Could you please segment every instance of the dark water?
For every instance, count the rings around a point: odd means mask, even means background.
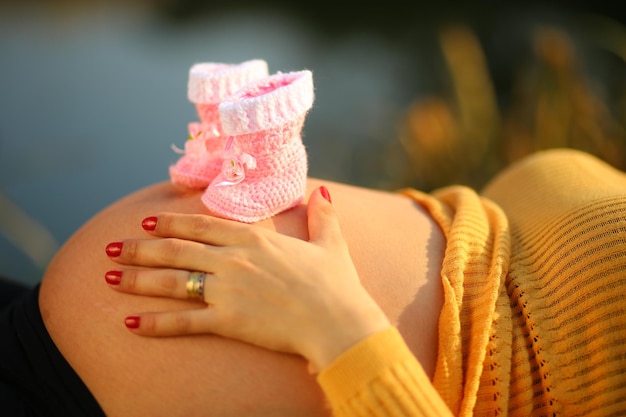
[[[201,61],[235,62],[257,58],[267,59],[271,72],[311,69],[317,96],[304,126],[304,141],[309,153],[310,176],[378,188],[393,185],[393,173],[399,164],[388,145],[398,141],[399,122],[413,100],[433,94],[448,97],[452,94],[437,35],[441,24],[453,22],[467,23],[480,38],[500,104],[506,107],[513,77],[532,53],[533,30],[542,25],[564,25],[578,42],[602,50],[600,38],[611,34],[597,26],[589,33],[589,21],[576,14],[571,18],[574,5],[556,6],[547,2],[532,6],[519,2],[488,8],[481,2],[460,2],[454,7],[423,2],[419,12],[406,13],[391,1],[385,17],[364,9],[339,11],[304,2],[309,8],[298,16],[285,13],[286,7],[244,9],[194,15],[177,8],[187,18],[165,19],[149,7],[124,7],[115,3],[77,9],[29,7],[30,2],[16,2],[26,7],[8,9],[0,1],[0,273],[28,283],[37,282],[54,252],[74,231],[99,210],[128,193],[155,182],[168,179],[167,169],[178,157],[169,146],[183,146],[187,123],[196,119],[195,110],[186,97],[187,76],[190,65]],[[608,73],[597,53],[585,57],[585,70]],[[192,0],[169,3],[173,5],[211,4]],[[613,64],[623,69],[623,58],[612,55]],[[61,3],[41,1],[32,4]]]
[[[0,230],[0,273],[31,283],[40,279],[41,271],[56,249],[86,220],[109,203],[134,190],[154,182],[167,179],[167,166],[178,158],[169,145],[184,143],[187,122],[195,120],[195,111],[186,98],[187,71],[192,64],[201,61],[236,62],[253,58],[267,59],[271,72],[312,69],[316,88],[316,101],[305,125],[304,140],[310,155],[310,175],[342,181],[365,183],[355,175],[355,148],[384,139],[380,132],[393,132],[394,114],[400,112],[408,90],[396,76],[411,65],[401,51],[368,34],[357,34],[330,42],[323,40],[310,28],[277,13],[247,15],[242,13],[203,18],[179,26],[167,23],[146,12],[121,9],[100,9],[76,14],[55,14],[48,11],[4,12],[0,17]]]

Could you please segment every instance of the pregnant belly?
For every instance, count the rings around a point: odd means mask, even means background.
[[[193,416],[197,415],[234,416],[246,415],[329,416],[322,392],[300,356],[277,353],[213,335],[166,338],[149,338],[132,335],[123,325],[124,317],[132,313],[193,308],[185,301],[125,295],[111,290],[104,281],[104,273],[115,266],[104,254],[104,246],[112,241],[130,237],[146,237],[140,226],[142,218],[162,211],[205,212],[197,193],[184,193],[165,183],[142,190],[112,205],[94,217],[67,242],[52,262],[42,283],[40,305],[47,329],[62,353],[87,385],[108,415]],[[437,320],[442,297],[437,272],[444,243],[440,235],[426,216],[405,199],[325,182],[333,194],[333,202],[341,216],[342,226],[364,285],[399,329],[427,372],[432,375],[437,349]],[[258,225],[306,239],[305,207],[300,207]],[[399,237],[408,229],[419,231],[424,235]],[[380,222],[368,225],[363,219],[383,218]],[[404,227],[397,230],[390,224],[401,220]],[[392,216],[380,210],[388,210],[396,214]],[[310,188],[319,184],[311,179]]]

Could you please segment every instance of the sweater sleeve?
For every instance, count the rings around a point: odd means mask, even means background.
[[[453,416],[450,412],[421,366],[406,344],[396,328],[391,327],[367,338],[351,348],[334,361],[330,366],[322,371],[318,377],[318,381],[325,393],[335,416],[340,417],[357,416],[386,417]]]

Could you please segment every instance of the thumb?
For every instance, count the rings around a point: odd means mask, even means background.
[[[343,242],[343,238],[339,223],[329,192],[325,186],[321,186],[312,192],[307,208],[309,241],[317,243],[330,243],[342,240]]]

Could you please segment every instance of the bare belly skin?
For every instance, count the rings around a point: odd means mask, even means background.
[[[147,338],[131,334],[123,324],[125,316],[136,312],[189,308],[189,302],[123,294],[110,289],[104,279],[105,272],[118,267],[107,258],[104,249],[109,242],[131,237],[149,238],[140,225],[143,218],[165,211],[209,214],[201,202],[199,192],[184,191],[164,182],[145,188],[113,204],[95,216],[72,236],[53,260],[43,280],[39,300],[44,322],[52,338],[68,361],[86,383],[108,416],[273,416],[329,416],[324,397],[305,361],[298,356],[276,353],[235,341],[211,335],[168,338]],[[437,329],[442,300],[440,269],[445,243],[440,231],[423,209],[403,196],[313,179],[309,179],[309,192],[323,183],[329,189],[363,284],[398,328],[427,373],[432,376],[437,356]],[[256,225],[301,238],[307,239],[305,206],[302,205]]]

